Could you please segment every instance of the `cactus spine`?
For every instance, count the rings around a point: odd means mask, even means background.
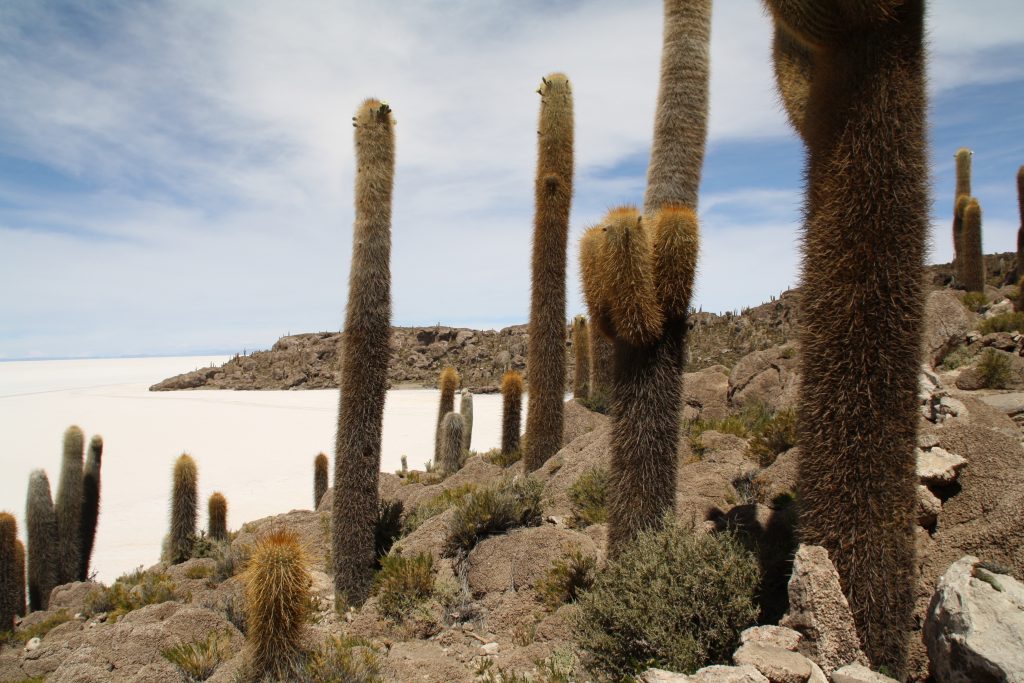
[[[590,361],[588,328],[586,318],[582,316],[576,316],[573,322],[572,331],[572,344],[574,351],[574,378],[573,387],[575,399],[589,399],[589,385]]]
[[[21,541],[16,539],[14,560],[15,566],[15,582],[16,590],[14,596],[14,601],[15,611],[18,616],[25,616],[27,612],[26,609],[26,552],[25,547]]]
[[[302,637],[309,610],[309,589],[311,577],[307,567],[307,560],[297,537],[289,531],[276,531],[258,541],[243,576],[246,604],[246,617],[249,664],[258,679],[267,676],[288,681],[302,658]]]
[[[976,198],[971,197],[965,206],[962,215],[963,228],[962,245],[962,265],[963,285],[968,292],[984,292],[986,274],[982,242],[982,214],[980,205]]]
[[[326,454],[320,453],[314,458],[314,502],[313,509],[317,510],[323,497],[328,489],[328,460]]]
[[[63,440],[62,468],[56,496],[55,506],[58,534],[57,567],[57,586],[78,580],[80,568],[81,546],[81,524],[83,480],[84,436],[80,427],[72,426],[66,430]]]
[[[522,376],[518,372],[511,370],[502,375],[501,390],[503,398],[502,427],[501,449],[502,455],[509,455],[519,450],[520,446],[521,416],[522,404],[523,382]]]
[[[445,367],[440,374],[439,381],[440,396],[435,431],[435,441],[434,462],[438,464],[442,445],[442,438],[441,427],[445,416],[454,410],[454,396],[460,382],[460,378],[457,371],[451,367]]]
[[[100,506],[100,476],[103,446],[103,438],[97,435],[91,438],[82,483],[83,488],[82,499],[81,524],[81,553],[78,580],[83,581],[88,579],[89,567],[94,546]]]
[[[225,497],[219,492],[215,492],[208,498],[208,536],[215,541],[223,541],[228,538],[227,525],[227,502]]]
[[[56,515],[51,495],[50,483],[44,470],[38,469],[30,472],[26,506],[29,608],[33,611],[47,610],[51,591],[57,585],[57,563],[58,537]]]
[[[573,99],[569,80],[562,74],[553,74],[543,79],[539,92],[542,98],[538,131],[538,156],[535,189],[535,210],[533,239],[531,304],[528,333],[527,377],[529,388],[524,464],[527,472],[535,470],[561,448],[564,423],[566,282],[566,253],[573,184]]]
[[[336,601],[340,605],[359,605],[368,597],[376,561],[374,539],[379,502],[378,486],[384,401],[388,386],[387,371],[389,358],[391,302],[390,279],[391,212],[394,168],[394,130],[389,106],[371,98],[362,103],[354,119],[356,156],[355,213],[352,260],[342,349],[339,409],[336,442],[332,523],[332,552]]]
[[[194,540],[196,535],[198,518],[198,493],[197,468],[193,459],[187,454],[182,454],[175,463],[173,470],[172,495],[171,500],[170,563],[177,564],[190,559]]]
[[[0,632],[13,630],[15,618],[18,610],[16,605],[18,590],[17,584],[19,572],[16,565],[17,559],[17,527],[15,518],[7,512],[0,512]]]
[[[473,426],[473,393],[467,389],[462,392],[460,403],[460,413],[463,419],[464,424],[462,446],[463,451],[470,452]]]
[[[591,408],[600,412],[607,412],[611,404],[613,395],[614,369],[614,348],[610,340],[600,332],[599,327],[591,320],[588,330],[590,358],[589,377],[589,402]]]
[[[440,469],[441,475],[447,477],[456,472],[460,469],[462,458],[462,448],[465,425],[462,415],[454,412],[449,412],[442,421],[440,432],[440,449],[436,462]]]
[[[838,570],[865,651],[875,667],[885,665],[900,679],[905,668],[915,586],[914,513],[917,481],[914,458],[923,307],[922,285],[928,210],[926,178],[923,0],[838,0],[829,4],[803,0],[765,0],[776,22],[798,39],[811,55],[803,136],[808,151],[801,317],[801,384],[798,414],[800,527],[802,542],[824,545]]]

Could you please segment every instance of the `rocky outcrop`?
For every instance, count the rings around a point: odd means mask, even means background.
[[[988,680],[994,683],[1024,681],[1024,585],[1012,577],[986,568],[977,557],[966,556],[953,564],[942,577],[930,604],[925,629],[925,640],[936,680],[940,683],[968,683]]]
[[[729,401],[732,406],[738,408],[752,404],[761,404],[777,410],[793,407],[796,402],[799,382],[797,348],[792,343],[749,354],[741,359],[733,368],[729,377]]]
[[[972,313],[961,303],[960,298],[954,290],[939,290],[928,293],[925,307],[925,329],[923,337],[923,347],[925,360],[932,365],[938,365],[950,351],[962,342],[967,332],[971,330],[978,316]]]

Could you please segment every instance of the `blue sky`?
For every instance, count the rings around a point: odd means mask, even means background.
[[[641,202],[656,98],[661,26],[660,2],[500,0],[348,2],[61,2],[17,0],[0,4],[0,297],[0,359],[216,352],[269,347],[283,333],[340,329],[351,246],[353,157],[350,119],[361,99],[373,95],[390,101],[398,122],[392,265],[394,323],[497,327],[525,321],[529,304],[529,260],[539,79],[551,71],[565,71],[575,87],[577,168],[571,229],[569,314],[584,311],[576,276],[576,240],[611,205]],[[755,305],[797,283],[802,148],[788,128],[773,91],[769,23],[756,0],[717,0],[713,22],[710,136],[701,194],[702,250],[695,305],[714,312]],[[1024,157],[1024,9],[1018,0],[932,0],[929,4],[933,235],[930,261],[949,261],[954,151],[962,145],[974,149],[974,191],[983,205],[985,251],[1012,251],[1019,222],[1014,176]]]

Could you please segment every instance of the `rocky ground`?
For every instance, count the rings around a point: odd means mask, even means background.
[[[439,482],[431,473],[383,474],[380,483],[381,498],[403,502],[406,519],[421,513],[420,525],[399,540],[392,552],[429,554],[433,560],[431,597],[404,618],[388,617],[377,595],[358,610],[336,614],[329,570],[331,492],[315,510],[298,510],[244,524],[230,546],[239,558],[268,530],[286,528],[298,533],[311,559],[315,613],[305,631],[310,648],[336,633],[356,638],[387,681],[513,681],[515,674],[546,682],[591,680],[572,628],[577,605],[549,606],[540,588],[550,568],[571,550],[604,562],[606,525],[581,523],[571,492],[581,478],[609,464],[609,419],[569,402],[562,450],[531,476],[543,487],[541,523],[481,539],[465,556],[454,560],[443,552],[454,510],[438,503],[521,474],[520,464],[502,466],[485,454],[473,455],[459,472]],[[992,288],[978,311],[967,310],[960,292],[939,289],[928,294],[924,361],[921,377],[918,465],[918,582],[911,681],[1024,681],[1024,586],[1015,580],[1024,577],[1024,455],[1019,421],[1024,415],[1024,337],[1015,332],[980,332],[987,321],[1013,308],[1005,298],[1013,290]],[[800,449],[786,448],[767,457],[755,447],[758,436],[736,428],[736,420],[755,409],[781,415],[793,408],[799,377],[799,347],[789,342],[746,353],[732,363],[711,365],[685,375],[685,429],[678,443],[677,516],[709,533],[725,527],[739,528],[766,549],[761,626],[746,631],[730,661],[689,675],[653,670],[644,673],[644,681],[884,682],[892,680],[866,668],[833,567],[821,548],[795,546],[788,523]],[[223,557],[150,567],[129,591],[141,603],[154,600],[119,617],[95,606],[96,584],[72,584],[55,589],[49,611],[30,614],[20,625],[14,641],[0,647],[0,681],[46,680],[52,683],[181,681],[187,679],[161,652],[177,644],[203,641],[211,632],[222,634],[223,650],[207,681],[234,681],[246,658],[241,579]],[[981,388],[986,356],[1003,353],[1009,363],[998,388]],[[460,344],[492,349],[473,335]],[[429,342],[458,344],[456,331],[449,339]],[[163,596],[151,586],[171,586]],[[770,321],[783,318],[764,309]]]

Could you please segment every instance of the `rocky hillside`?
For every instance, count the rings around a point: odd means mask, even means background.
[[[478,392],[496,391],[503,373],[509,369],[525,372],[528,339],[525,325],[516,325],[498,331],[445,327],[394,327],[392,333],[389,378],[392,386],[434,386],[441,369],[449,364],[460,371],[464,386]],[[270,350],[235,357],[220,367],[204,368],[166,379],[150,388],[154,391],[197,389],[276,390],[337,388],[341,333],[321,332],[286,336],[277,341]],[[717,365],[731,367],[746,354],[782,343],[791,335],[795,311],[796,294],[789,291],[776,300],[737,314],[696,313],[692,316],[689,338],[689,370],[695,370]],[[567,388],[571,388],[571,370],[574,357],[569,333],[567,329]]]

